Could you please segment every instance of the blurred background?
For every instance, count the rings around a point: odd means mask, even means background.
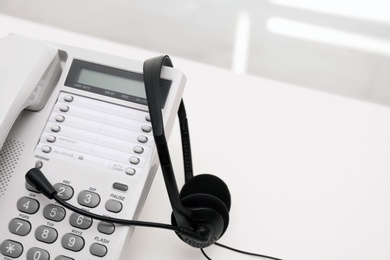
[[[219,0],[45,0],[0,0],[0,13],[130,45],[221,67],[239,73],[261,76],[309,88],[390,106],[390,0],[332,0],[322,1],[300,0],[243,0],[237,1]]]

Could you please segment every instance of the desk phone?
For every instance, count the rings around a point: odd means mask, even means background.
[[[158,160],[152,133],[145,92],[142,71],[143,62],[56,43],[51,43],[16,35],[10,35],[0,40],[0,180],[0,260],[21,259],[33,260],[110,259],[125,259],[133,228],[94,220],[70,211],[47,199],[34,188],[26,183],[25,175],[28,170],[35,167],[40,169],[54,186],[61,198],[84,210],[111,217],[127,219],[136,219],[140,213],[158,165]],[[161,100],[166,133],[170,135],[185,83],[185,76],[177,69],[164,67],[161,74]]]

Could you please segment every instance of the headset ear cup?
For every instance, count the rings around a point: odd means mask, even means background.
[[[200,174],[202,175],[197,175],[190,179],[183,187],[180,193],[180,198],[183,206],[187,208],[208,208],[217,211],[224,221],[223,225],[223,229],[221,235],[223,235],[227,228],[229,223],[229,213],[231,205],[231,198],[229,190],[226,184],[219,178],[213,175],[207,174]],[[176,223],[173,216],[172,220],[172,224]]]
[[[187,182],[185,184],[182,189],[180,193],[180,198],[183,199],[183,198],[193,194],[208,194],[216,197],[222,201],[225,205],[229,213],[231,204],[231,196],[228,188],[226,184],[219,178],[213,175],[207,174],[200,174],[202,175],[197,175],[192,178]]]

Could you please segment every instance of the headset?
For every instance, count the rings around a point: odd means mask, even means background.
[[[173,230],[186,243],[196,248],[205,248],[215,243],[225,232],[229,223],[229,213],[231,205],[231,197],[227,185],[218,177],[208,174],[193,176],[191,151],[188,124],[183,99],[179,105],[178,114],[181,134],[185,179],[185,183],[179,194],[164,130],[164,124],[161,110],[160,93],[160,78],[162,66],[173,67],[170,57],[166,55],[145,60],[143,68],[144,83],[155,143],[167,192],[173,212],[171,218],[172,225],[149,222],[119,219],[107,217],[84,211],[66,202],[57,196],[57,192],[39,169],[33,168],[26,173],[26,181],[37,188],[47,198],[56,200],[60,204],[69,209],[78,213],[92,218],[117,224],[161,228]]]

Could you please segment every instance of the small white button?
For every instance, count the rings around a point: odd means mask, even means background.
[[[149,140],[148,139],[146,136],[140,135],[142,136],[138,136],[137,140],[141,143],[145,143]]]
[[[59,132],[61,130],[60,126],[56,125],[52,125],[51,127],[51,131],[55,132]]]
[[[135,165],[139,164],[140,160],[139,158],[135,157],[130,157],[129,159],[130,163]]]
[[[61,107],[60,105],[60,109],[59,107],[60,111],[64,112],[68,112],[69,110],[69,106],[63,105]]]
[[[130,167],[129,167],[125,169],[126,174],[130,175],[134,175],[136,172],[136,170]]]
[[[64,122],[65,118],[65,117],[61,115],[57,115],[55,118],[56,121],[59,122]]]
[[[146,121],[151,122],[151,119],[149,114],[145,116]]]
[[[45,146],[47,145],[43,146],[42,146],[41,150],[42,148],[42,152],[46,153],[50,153],[52,150],[50,146]]]
[[[67,96],[64,96],[63,100],[67,102],[72,102],[74,100],[73,96],[69,95],[65,95]]]
[[[46,139],[48,142],[53,143],[56,141],[56,137],[52,135],[48,135],[46,138]]]
[[[148,125],[145,125],[141,127],[142,131],[146,132],[147,133],[151,132],[152,128],[152,127]]]
[[[143,148],[139,146],[135,146],[133,149],[134,152],[138,154],[142,154],[144,151],[144,149]]]
[[[43,165],[42,161],[37,161],[35,164],[35,168],[40,169],[44,166]]]

